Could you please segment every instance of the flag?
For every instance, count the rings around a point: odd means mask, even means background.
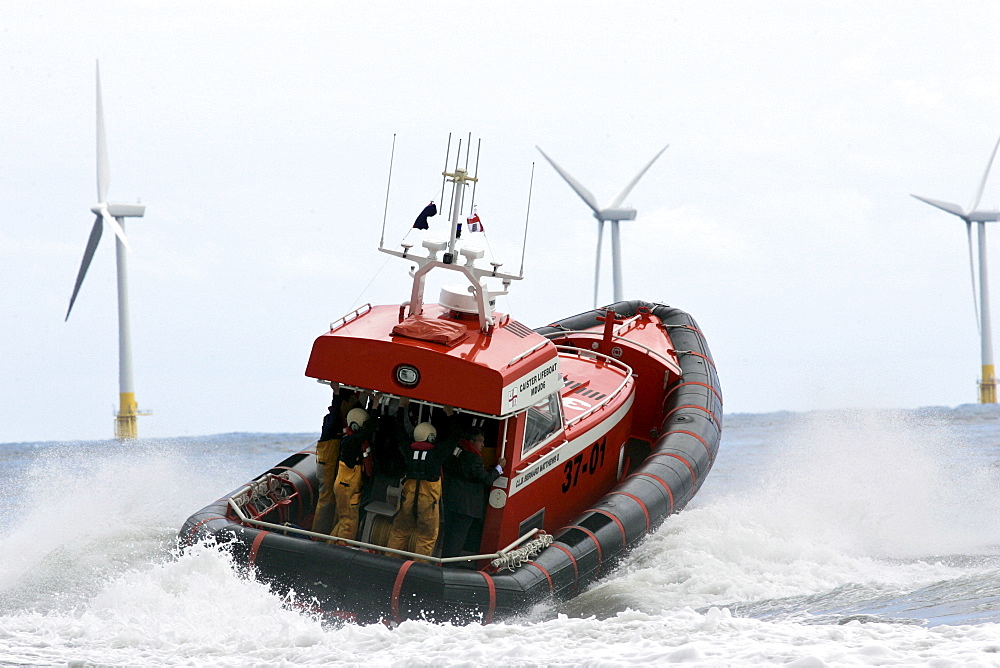
[[[432,200],[421,212],[416,219],[413,228],[424,230],[429,228],[428,222],[427,218],[437,215],[438,212],[435,204]]]
[[[483,225],[478,215],[477,209],[474,208],[473,211],[472,216],[468,217],[467,221],[468,223],[468,228],[470,232],[484,232],[485,230]]]

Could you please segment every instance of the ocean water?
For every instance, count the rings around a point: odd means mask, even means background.
[[[571,601],[543,603],[520,618],[486,626],[455,626],[409,621],[395,627],[326,622],[292,600],[281,598],[231,564],[224,550],[205,545],[177,555],[173,537],[188,515],[316,439],[316,434],[236,434],[152,441],[0,444],[0,483],[5,491],[0,508],[0,665],[232,665],[332,664],[413,665],[753,665],[1000,666],[1000,411],[995,407],[964,406],[906,411],[852,411],[728,415],[716,465],[694,502],[634,549],[617,570]]]

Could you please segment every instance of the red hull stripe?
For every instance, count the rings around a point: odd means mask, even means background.
[[[399,613],[399,598],[403,582],[406,574],[409,569],[415,562],[411,560],[404,562],[398,572],[393,588],[391,604],[391,612],[394,620],[397,622],[401,621]]]
[[[600,572],[603,561],[603,556],[602,547],[600,543],[593,532],[579,525],[573,525],[563,528],[568,529],[577,529],[585,533],[593,542],[597,548],[598,564],[598,573]]]
[[[566,553],[570,559],[572,563],[574,570],[574,593],[577,588],[579,579],[579,573],[577,563],[575,558],[570,551],[563,546],[556,543],[553,543],[551,546],[559,549]]]
[[[664,416],[664,421],[670,417],[671,415],[679,410],[687,408],[694,408],[705,412],[717,426],[721,426],[719,421],[716,415],[706,407],[694,404],[690,404],[688,405],[682,405],[676,407]]]
[[[308,490],[309,490],[310,498],[315,498],[312,486],[309,480],[299,472],[289,467],[279,466],[274,469],[282,470],[286,470],[290,472],[294,473],[305,483]]]
[[[255,538],[252,544],[249,556],[248,558],[249,564],[254,565],[259,548],[268,532],[264,531],[260,531]]]
[[[483,625],[488,624],[492,622],[495,609],[496,599],[496,595],[495,584],[492,577],[488,574],[482,571],[478,571],[484,578],[488,586],[490,599],[489,608],[484,620]]]
[[[623,546],[627,544],[627,539],[625,530],[623,525],[619,519],[614,515],[604,510],[600,509],[587,509],[589,510],[584,512],[594,512],[602,514],[608,517],[613,520],[620,530],[623,542]]]
[[[722,396],[714,386],[705,383],[692,381],[687,381],[689,382],[680,383],[674,386],[666,393],[665,398],[668,397],[681,387],[689,385],[694,385],[706,387],[714,393],[721,403],[722,400]]]
[[[528,561],[527,565],[533,566],[539,569],[543,574],[546,578],[550,589],[550,593],[554,592],[554,588],[551,576],[545,568],[533,561]]]
[[[645,472],[637,472],[628,477],[638,476],[642,476],[650,478],[658,482],[667,493],[670,501],[670,510],[668,514],[672,513],[674,501],[672,491],[669,485],[659,477],[653,474]]]
[[[195,525],[189,530],[189,537],[193,539],[195,532],[199,527],[208,522],[219,519],[230,521],[228,518],[221,516],[214,516],[203,520],[199,522]]]
[[[693,484],[697,484],[697,477],[694,469],[690,463],[686,460],[680,456],[674,453],[652,453],[649,457],[655,456],[659,456],[672,457],[677,459],[686,465],[685,466],[689,469]]]
[[[691,436],[695,438],[702,443],[705,448],[711,462],[714,458],[711,449],[702,437],[695,433],[690,431],[684,430],[673,430],[663,435],[666,436],[675,433],[686,434]]]
[[[683,351],[687,354],[693,355],[701,358],[705,360],[714,368],[716,368],[714,361],[709,357],[695,351]]]
[[[644,513],[647,533],[651,529],[649,513],[648,509],[643,501],[630,493],[618,491],[613,491],[609,494],[620,494],[632,499],[638,504]]]

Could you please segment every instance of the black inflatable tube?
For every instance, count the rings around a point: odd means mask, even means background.
[[[253,566],[258,578],[281,591],[295,590],[299,602],[315,601],[325,612],[343,611],[361,622],[423,618],[435,621],[486,622],[515,615],[550,596],[565,598],[575,595],[596,578],[606,575],[627,551],[669,516],[685,507],[705,479],[715,459],[721,434],[722,406],[721,388],[709,348],[694,319],[681,309],[637,300],[621,302],[573,316],[534,330],[543,335],[594,328],[609,307],[625,319],[647,309],[667,326],[683,372],[680,380],[665,396],[659,433],[646,458],[611,491],[556,534],[553,544],[515,570],[492,574],[427,565],[347,548],[333,548],[325,543],[240,525],[226,518],[228,496],[194,514],[178,534],[182,545],[213,535],[230,544],[235,560]],[[286,471],[303,505],[315,505],[316,466],[314,453],[296,453],[271,470],[272,474]]]

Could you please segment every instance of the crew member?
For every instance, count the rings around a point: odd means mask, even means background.
[[[420,422],[413,430],[413,442],[404,448],[407,465],[407,470],[402,488],[400,509],[394,518],[388,541],[387,547],[407,551],[411,536],[415,536],[414,553],[428,556],[432,554],[437,540],[440,522],[440,502],[442,494],[441,473],[443,455],[448,453],[446,444],[437,442],[437,430],[430,422]],[[446,413],[451,416],[451,408],[445,408]]]
[[[370,444],[376,420],[370,420],[367,412],[359,406],[350,410],[347,415],[347,425],[344,436],[341,440],[339,454],[339,466],[334,487],[336,507],[337,521],[330,535],[339,538],[356,539],[359,520],[359,506],[362,486],[366,475],[370,477],[372,465]]]
[[[443,500],[444,516],[444,528],[442,548],[442,557],[454,557],[460,555],[468,537],[469,532],[474,523],[483,519],[485,514],[485,499],[484,488],[488,489],[501,474],[506,461],[502,457],[497,460],[496,466],[487,469],[482,462],[481,454],[485,439],[483,431],[477,428],[470,428],[454,448],[446,463]],[[449,565],[459,565],[459,561]]]
[[[312,531],[323,534],[329,534],[332,529],[335,517],[335,483],[339,465],[339,451],[347,413],[357,405],[358,394],[351,390],[334,388],[334,395],[328,414],[324,417],[322,430],[317,446],[317,477],[319,481],[319,496],[312,526]]]

